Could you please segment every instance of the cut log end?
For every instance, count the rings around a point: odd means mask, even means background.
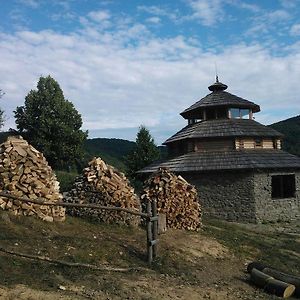
[[[285,282],[273,278],[269,280],[264,288],[265,291],[271,294],[273,294],[279,297],[287,298],[293,295],[295,291],[295,286]]]

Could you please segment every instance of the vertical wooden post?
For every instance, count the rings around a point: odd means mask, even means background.
[[[154,242],[153,249],[153,258],[156,258],[157,254],[158,230],[158,224],[157,207],[157,202],[158,201],[154,200],[152,202],[152,217],[155,218],[153,222],[153,238]]]
[[[148,264],[151,265],[153,260],[153,255],[152,240],[152,229],[151,214],[152,216],[151,209],[151,204],[149,198],[147,201],[147,212],[149,216],[147,219],[147,248]]]

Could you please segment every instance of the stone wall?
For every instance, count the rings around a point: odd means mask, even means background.
[[[204,215],[207,215],[231,221],[248,222],[256,222],[254,194],[254,174],[250,171],[236,171],[232,172],[228,171],[213,171],[215,172],[182,174],[184,178],[197,187],[198,192]]]
[[[254,175],[254,190],[257,221],[259,222],[268,221],[286,221],[295,219],[300,218],[300,172],[286,170],[282,172],[273,172],[275,171],[256,173]],[[295,197],[291,198],[281,199],[272,199],[272,188],[271,184],[273,175],[287,175],[290,174],[295,174],[296,190]]]

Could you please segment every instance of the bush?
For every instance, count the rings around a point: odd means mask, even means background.
[[[59,171],[55,171],[55,173],[60,184],[60,192],[65,192],[70,190],[71,189],[75,179],[78,175],[78,173],[73,172]]]

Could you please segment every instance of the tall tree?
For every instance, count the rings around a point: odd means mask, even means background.
[[[0,107],[0,130],[3,126],[4,124],[4,112]],[[0,88],[0,100],[4,94],[4,93]]]
[[[148,165],[159,158],[160,153],[149,131],[145,126],[141,125],[137,134],[136,141],[136,146],[133,150],[127,157],[126,162],[127,160],[128,174],[132,179],[137,179],[136,172],[141,169]]]
[[[40,77],[37,86],[37,90],[31,90],[25,98],[25,105],[16,108],[15,112],[16,124],[19,131],[34,147],[43,152],[49,163],[52,167],[60,169],[65,168],[73,164],[77,161],[82,159],[83,153],[83,143],[87,136],[87,132],[84,132],[80,129],[82,125],[82,118],[72,103],[64,98],[63,92],[59,85],[51,76]]]

